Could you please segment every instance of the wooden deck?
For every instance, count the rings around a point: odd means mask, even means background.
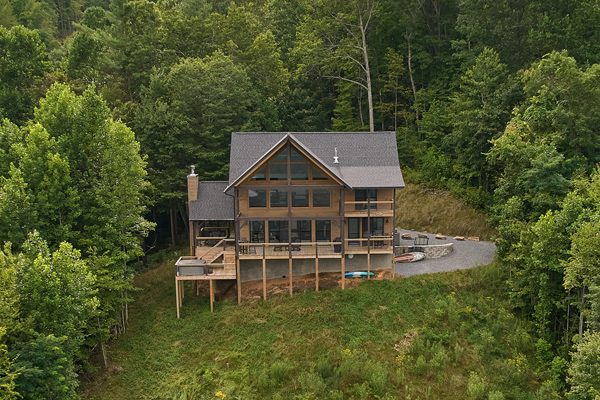
[[[314,242],[310,243],[304,242],[291,243],[291,257],[295,259],[305,259],[324,258],[337,259],[341,258],[341,244],[338,242]],[[239,257],[241,260],[260,259],[290,259],[289,243],[239,243],[240,249]],[[368,239],[364,238],[352,239],[346,239],[345,254],[393,254],[392,238],[381,236],[371,237],[371,245],[367,246]],[[235,255],[235,248],[233,243],[230,243],[220,248],[220,254],[227,260],[232,260]],[[203,255],[214,254],[214,249],[206,246],[196,246],[196,254]],[[205,261],[210,262],[209,258]]]
[[[184,291],[184,282],[188,281],[209,280],[210,302],[210,306],[211,312],[213,312],[214,294],[214,280],[236,280],[237,276],[236,272],[235,263],[213,263],[207,264],[205,260],[199,259],[193,256],[184,256],[179,258],[175,265],[176,302],[177,312],[177,319],[180,315],[179,308],[183,305]]]

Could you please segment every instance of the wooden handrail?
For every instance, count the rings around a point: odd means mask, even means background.
[[[365,201],[345,201],[344,204],[387,204],[392,204],[395,202],[392,200],[383,200],[379,201],[369,201],[371,202]]]
[[[225,239],[221,239],[219,242],[209,249],[203,253],[199,255],[196,256],[196,258],[200,259],[217,247],[222,245],[222,244],[224,240]]]
[[[272,242],[268,243],[264,242],[240,243],[240,246],[260,246],[264,245],[269,246],[274,246],[289,245],[289,244],[301,246],[306,245],[333,245],[342,243],[340,242],[292,242],[287,241],[283,242]]]

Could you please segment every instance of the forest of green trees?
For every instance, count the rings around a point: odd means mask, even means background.
[[[317,131],[396,130],[402,169],[410,182],[447,189],[489,215],[498,232],[498,257],[511,273],[507,286],[516,308],[529,318],[535,328],[537,357],[547,371],[546,385],[561,399],[600,399],[600,7],[598,0],[240,0],[0,0],[0,243],[5,243],[0,252],[0,398],[77,398],[77,371],[84,366],[91,351],[125,328],[126,305],[132,293],[133,262],[158,243],[176,240],[187,228],[185,176],[194,163],[201,180],[227,180],[231,131]]]

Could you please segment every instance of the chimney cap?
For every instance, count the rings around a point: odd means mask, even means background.
[[[190,165],[191,171],[192,172],[188,175],[188,179],[190,177],[196,177],[199,175],[195,174],[195,165]]]

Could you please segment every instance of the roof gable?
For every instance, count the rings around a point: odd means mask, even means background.
[[[227,190],[245,178],[281,147],[288,140],[292,142],[318,165],[350,189],[359,188],[399,188],[404,187],[404,183],[399,165],[395,132],[246,132],[232,132],[229,183]],[[339,163],[334,163],[334,156],[337,148]]]

